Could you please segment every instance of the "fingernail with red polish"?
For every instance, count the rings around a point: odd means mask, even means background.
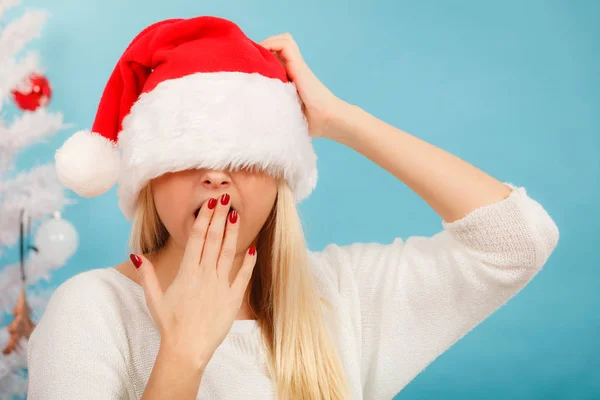
[[[230,195],[226,193],[221,196],[221,203],[222,205],[226,205],[228,204],[230,199]]]
[[[217,203],[217,200],[213,198],[210,198],[207,205],[208,205],[208,208],[212,210],[213,209],[214,209]]]
[[[238,218],[238,214],[236,210],[233,210],[230,214],[229,216],[229,220],[231,224],[235,224],[236,223]]]
[[[254,245],[250,247],[249,252],[250,255],[255,255],[256,253],[256,245],[255,247]]]
[[[138,255],[134,254],[130,254],[130,258],[135,267],[138,268],[141,266],[142,262],[142,260]]]

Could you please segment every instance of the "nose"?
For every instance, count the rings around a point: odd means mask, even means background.
[[[208,189],[221,189],[228,188],[231,184],[231,177],[227,172],[218,170],[207,170],[202,173],[201,180],[202,186]]]

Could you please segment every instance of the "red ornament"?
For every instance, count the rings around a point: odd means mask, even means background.
[[[40,106],[45,107],[50,101],[52,94],[52,90],[49,81],[45,76],[33,73],[30,76],[24,86],[17,89],[12,90],[13,98],[18,107],[22,110],[31,111],[37,110]]]

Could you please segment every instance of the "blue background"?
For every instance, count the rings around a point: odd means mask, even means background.
[[[526,288],[433,363],[401,392],[399,399],[443,398],[448,399],[600,399],[600,230],[600,94],[600,1],[384,1],[330,0],[278,1],[109,0],[86,2],[79,0],[30,0],[24,6],[46,8],[52,15],[41,38],[28,47],[39,50],[45,70],[55,89],[50,109],[63,112],[73,128],[23,152],[17,160],[18,172],[53,160],[53,152],[74,130],[91,126],[105,82],[126,45],[144,26],[163,18],[215,15],[235,20],[255,42],[284,31],[292,33],[310,67],[335,94],[384,120],[457,155],[499,179],[521,185],[544,206],[557,223],[561,233],[560,243],[541,273]],[[320,182],[312,196],[300,205],[310,248],[321,249],[329,242],[377,241],[389,243],[395,236],[430,235],[441,229],[441,219],[408,187],[358,153],[326,139],[316,139]],[[78,252],[65,267],[53,273],[53,286],[84,270],[115,265],[125,259],[129,225],[118,209],[115,188],[107,194],[66,207],[62,215],[77,227],[81,240]],[[17,261],[14,248],[2,264]]]

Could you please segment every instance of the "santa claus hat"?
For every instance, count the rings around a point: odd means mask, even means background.
[[[61,182],[81,196],[90,197],[102,194],[118,182],[119,206],[128,220],[132,216],[139,191],[150,180],[165,173],[197,168],[215,169],[253,167],[285,178],[298,202],[307,197],[315,187],[317,179],[316,158],[299,97],[294,84],[288,80],[285,69],[273,53],[250,40],[234,22],[215,17],[204,16],[188,19],[172,19],[153,24],[137,35],[119,60],[102,95],[92,129],[77,132],[67,139],[55,156],[57,172]]]

